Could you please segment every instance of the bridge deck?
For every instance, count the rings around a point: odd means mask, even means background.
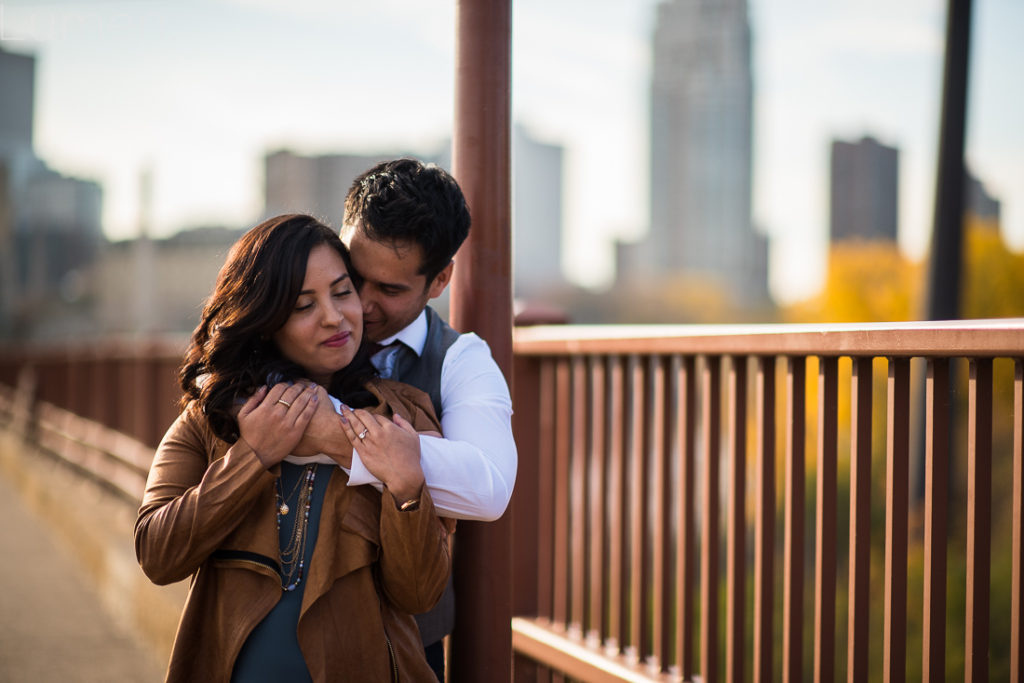
[[[124,627],[114,621],[83,572],[55,541],[50,530],[25,504],[21,494],[4,478],[0,477],[0,544],[4,558],[0,565],[0,664],[0,681],[77,681],[84,683],[115,681],[155,682],[163,680],[163,664],[134,640]]]

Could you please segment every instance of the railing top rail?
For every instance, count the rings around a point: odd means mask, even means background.
[[[523,355],[668,353],[734,355],[882,356],[987,357],[1024,357],[1024,318],[1007,319],[873,323],[723,325],[569,325],[521,327],[514,330],[514,352]]]
[[[11,342],[0,342],[0,358],[12,355],[19,358],[41,359],[59,357],[88,358],[168,358],[180,360],[187,346],[189,336],[168,334],[142,337],[119,335],[86,339],[28,342],[21,343]]]

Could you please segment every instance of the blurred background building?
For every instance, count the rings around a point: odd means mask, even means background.
[[[829,234],[832,242],[856,239],[896,242],[898,235],[899,181],[899,150],[880,143],[872,137],[866,136],[856,142],[834,140],[831,145],[830,168],[830,193]]]
[[[736,308],[756,308],[768,303],[768,240],[753,229],[751,210],[753,84],[751,70],[751,39],[746,0],[667,0],[658,6],[653,39],[653,67],[650,95],[650,223],[648,236],[635,246],[620,249],[617,267],[620,281],[662,279],[684,273],[690,282],[717,289]]]
[[[521,299],[540,298],[566,284],[562,268],[563,220],[563,147],[539,140],[518,124],[514,128],[512,141],[513,193],[513,261],[515,296]],[[274,150],[264,156],[264,218],[288,212],[306,212],[321,218],[328,224],[340,229],[344,214],[344,200],[349,187],[359,174],[382,161],[403,156],[412,156],[450,170],[450,142],[446,141],[436,149],[425,153],[396,150],[367,154],[334,153],[305,155],[286,150]]]
[[[998,227],[1001,219],[1001,201],[991,195],[983,183],[971,173],[970,169],[965,169],[965,200],[964,204],[965,212],[972,214],[979,219],[994,227]]]
[[[86,272],[95,260],[103,240],[100,217],[101,213],[102,191],[98,183],[67,176],[49,168],[35,153],[33,143],[35,108],[35,56],[7,52],[0,47],[0,162],[0,269],[3,294],[0,298],[0,334],[18,337],[73,333],[89,325],[85,286]]]

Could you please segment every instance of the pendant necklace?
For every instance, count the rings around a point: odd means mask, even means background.
[[[280,548],[280,558],[282,582],[282,590],[292,591],[300,584],[304,576],[304,564],[307,542],[309,518],[317,466],[313,464],[305,466],[289,496],[290,499],[298,489],[298,498],[296,502],[296,510],[288,543]],[[280,488],[280,478],[278,478],[277,524],[278,534],[280,538],[281,518],[291,511]]]

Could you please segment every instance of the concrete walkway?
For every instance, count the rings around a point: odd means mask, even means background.
[[[23,503],[14,487],[0,476],[0,641],[0,683],[53,682],[105,683],[110,681],[155,682],[163,680],[163,662],[157,662],[154,654],[142,648],[104,609],[99,598],[78,567],[54,541],[49,530]]]

